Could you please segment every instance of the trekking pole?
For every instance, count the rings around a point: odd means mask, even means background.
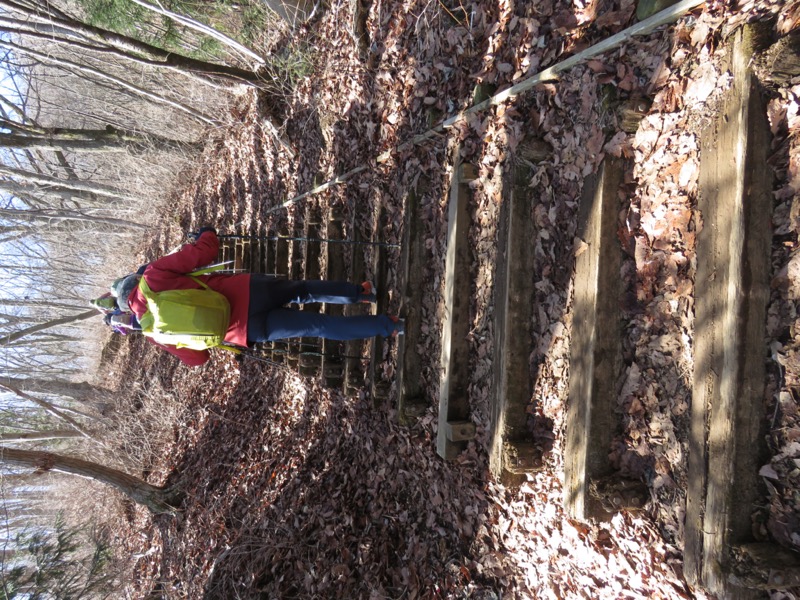
[[[255,360],[276,366],[291,369],[284,364],[264,357],[256,356],[252,349],[231,345],[225,344],[220,347],[237,355],[247,356]],[[303,350],[297,355],[315,356],[327,358],[346,359],[363,359],[364,357],[354,355],[338,354],[327,354],[322,352],[309,350]]]
[[[395,247],[399,248],[400,244],[395,243],[351,240],[343,240],[319,238],[294,237],[282,236],[260,236],[233,234],[218,234],[218,239],[234,239],[245,240],[268,241],[294,241],[320,243],[331,243],[372,246],[387,247]],[[187,236],[191,239],[196,239],[198,235],[194,232],[190,232]]]
[[[303,355],[317,356],[327,358],[357,359],[361,360],[364,357],[352,355],[338,354],[326,354],[321,352],[313,351],[308,351],[304,350],[298,354]]]
[[[284,369],[296,374],[298,374],[296,370],[286,364],[253,354],[251,351],[242,350],[236,354],[241,356],[250,358],[257,361]],[[304,351],[299,354],[311,355],[330,358],[352,359],[363,359],[359,356],[343,355],[329,355],[317,352],[312,352]]]
[[[257,356],[251,352],[245,351],[241,351],[239,355],[250,359],[289,371],[290,373],[297,374],[296,371],[287,365],[264,357]]]

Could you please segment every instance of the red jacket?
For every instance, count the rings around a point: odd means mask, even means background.
[[[188,289],[202,287],[186,274],[214,262],[217,258],[219,247],[219,240],[214,232],[205,231],[194,244],[186,244],[177,252],[163,257],[151,263],[144,272],[143,276],[149,287],[155,292],[173,289]],[[222,294],[228,299],[231,309],[231,318],[225,341],[240,346],[247,346],[247,324],[248,318],[250,274],[229,275],[219,274],[198,277],[212,289]],[[164,345],[149,341],[177,356],[181,361],[191,366],[200,366],[209,359],[209,352]],[[146,300],[137,287],[129,296],[128,305],[140,320],[147,310]]]

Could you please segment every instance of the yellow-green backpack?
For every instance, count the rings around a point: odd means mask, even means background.
[[[171,290],[153,292],[142,277],[139,283],[139,288],[146,300],[148,309],[140,320],[143,334],[161,344],[196,350],[204,350],[222,345],[230,322],[230,305],[225,296],[211,289],[200,279],[192,277],[203,288]]]

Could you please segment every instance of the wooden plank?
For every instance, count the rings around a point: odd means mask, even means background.
[[[366,340],[350,340],[345,343],[345,353],[348,357],[344,364],[344,390],[347,395],[356,396],[363,387],[364,383],[364,371],[360,358],[352,358],[362,356]],[[365,241],[362,232],[362,224],[370,231],[374,230],[374,216],[370,210],[367,214],[359,214],[353,210],[350,224],[351,238],[355,241]],[[352,281],[364,281],[366,277],[366,260],[364,246],[354,245],[351,257],[350,273]],[[344,313],[349,316],[363,314],[363,307],[357,304],[344,306]]]
[[[619,205],[618,194],[623,172],[623,162],[607,156],[596,176],[587,179],[579,211],[578,234],[587,246],[576,258],[576,267],[572,323],[569,402],[566,427],[565,452],[565,510],[570,517],[579,520],[608,518],[608,513],[589,492],[590,481],[608,476],[611,469],[607,458],[614,431],[617,425],[614,409],[616,405],[618,381],[622,366],[621,323],[619,315],[621,248],[616,236]]]
[[[325,384],[330,387],[341,387],[343,380],[342,376],[343,368],[341,353],[341,343],[333,340],[322,339],[322,371]],[[347,272],[345,262],[345,249],[344,244],[335,244],[327,243],[325,249],[327,253],[326,268],[326,279],[330,281],[347,281]],[[331,207],[327,217],[325,234],[327,239],[338,240],[344,239],[343,217],[345,218],[344,210]],[[325,304],[324,313],[333,316],[342,316],[344,312],[343,305],[335,304]]]
[[[383,246],[377,246],[372,249],[372,264],[373,282],[377,290],[377,302],[370,306],[370,313],[375,314],[386,314],[389,308],[388,293],[388,265],[389,261],[388,248]],[[368,370],[368,378],[370,386],[370,394],[374,407],[378,407],[388,399],[388,382],[382,380],[379,367],[383,359],[384,344],[385,340],[382,336],[376,336],[371,340],[370,359]],[[372,241],[379,241],[387,227],[387,219],[385,205],[381,204],[378,209],[377,226],[374,231]]]
[[[698,265],[695,294],[695,361],[685,543],[685,571],[688,581],[724,598],[751,598],[759,595],[731,582],[731,546],[752,540],[750,515],[758,496],[760,455],[766,351],[764,327],[769,291],[772,173],[765,167],[769,150],[769,131],[760,94],[748,65],[752,51],[747,33],[740,31],[734,37],[731,68],[735,81],[714,125],[701,135],[701,165],[698,206],[703,222],[697,238]]]
[[[475,170],[471,165],[460,162],[459,153],[456,149],[448,209],[448,236],[445,264],[444,317],[442,337],[440,398],[439,403],[439,425],[437,437],[437,451],[443,458],[454,459],[467,443],[448,440],[446,434],[447,422],[468,420],[470,410],[467,392],[469,377],[469,351],[467,337],[469,332],[470,272],[471,263],[468,236],[470,221],[468,205],[472,195],[468,183],[475,178]]]
[[[272,253],[267,249],[267,261],[265,265],[265,273],[274,274],[277,276],[288,276],[291,271],[290,261],[291,259],[291,252],[294,242],[282,240],[277,240],[273,242],[267,242],[268,245],[274,244]],[[285,237],[291,237],[293,232],[286,221],[281,225],[280,236]]]
[[[424,221],[421,217],[421,199],[429,189],[429,180],[423,176],[418,181],[416,187],[409,190],[405,200],[404,226],[398,275],[400,294],[400,307],[399,312],[405,319],[405,334],[398,337],[397,362],[398,417],[401,424],[408,425],[414,422],[427,408],[428,403],[425,399],[420,361],[416,351],[421,335],[423,290],[431,288],[425,283],[427,259],[425,246]]]
[[[536,235],[527,185],[531,176],[528,166],[518,165],[513,169],[510,183],[505,181],[504,202],[501,208],[498,236],[495,294],[494,349],[489,452],[490,470],[495,477],[507,484],[516,484],[524,472],[520,470],[520,461],[514,458],[513,465],[508,464],[508,456],[516,456],[506,450],[505,444],[522,442],[529,438],[527,408],[531,398],[533,383],[531,378],[529,358],[532,345],[531,325],[534,297],[534,252]],[[534,468],[542,462],[529,458],[526,462]]]

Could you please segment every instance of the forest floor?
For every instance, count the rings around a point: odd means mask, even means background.
[[[146,475],[151,483],[181,483],[188,493],[178,515],[154,517],[124,502],[119,509],[118,544],[133,557],[130,598],[705,598],[684,580],[682,551],[692,373],[693,306],[699,131],[710,119],[731,78],[720,67],[730,30],[750,20],[767,21],[775,39],[798,26],[800,2],[747,0],[734,7],[713,0],[672,26],[627,43],[452,129],[303,202],[339,207],[351,214],[373,214],[382,205],[388,216],[381,241],[401,241],[404,197],[422,176],[430,181],[422,202],[428,253],[422,339],[417,349],[430,409],[413,427],[398,426],[395,406],[377,408],[363,395],[356,399],[268,365],[219,353],[203,368],[189,369],[135,337],[125,343],[108,370],[132,389],[130,414],[159,397],[181,406],[150,454]],[[211,133],[206,150],[178,196],[166,204],[154,238],[141,248],[138,265],[185,241],[185,232],[210,223],[221,231],[265,235],[293,218],[299,206],[268,214],[269,208],[312,187],[319,171],[329,178],[373,161],[378,154],[428,129],[431,109],[445,116],[470,105],[475,84],[490,83],[499,90],[629,26],[636,8],[632,0],[455,3],[384,0],[373,2],[366,25],[370,43],[365,55],[352,33],[352,3],[337,3],[294,34],[307,45],[316,70],[278,101],[247,92],[234,110],[235,126]],[[640,514],[621,513],[605,524],[586,525],[567,519],[562,508],[564,419],[570,372],[569,352],[578,202],[585,177],[596,170],[605,153],[627,158],[625,210],[620,214],[619,235],[623,248],[625,378],[619,398],[619,430],[609,454],[616,470],[647,483],[652,499]],[[754,535],[800,550],[800,338],[795,330],[800,284],[794,264],[800,226],[800,85],[765,89],[773,138],[770,166],[775,172],[773,282],[764,358],[770,357],[764,409],[772,458],[762,468],[765,484],[763,504],[754,509]],[[531,312],[531,429],[545,452],[545,468],[516,489],[506,488],[490,478],[486,450],[492,347],[493,284],[501,179],[525,137],[545,139],[553,156],[530,167],[530,218],[535,221],[535,302]],[[469,399],[479,436],[455,462],[444,462],[435,454],[447,191],[455,142],[478,170],[471,213],[472,276]],[[635,134],[623,133],[615,105],[638,97],[651,106]],[[267,117],[284,124],[297,158],[281,151],[262,123]],[[396,344],[387,340],[379,376],[393,382]],[[390,312],[398,309],[397,254],[390,254]],[[772,592],[773,599],[800,597],[790,592]]]

